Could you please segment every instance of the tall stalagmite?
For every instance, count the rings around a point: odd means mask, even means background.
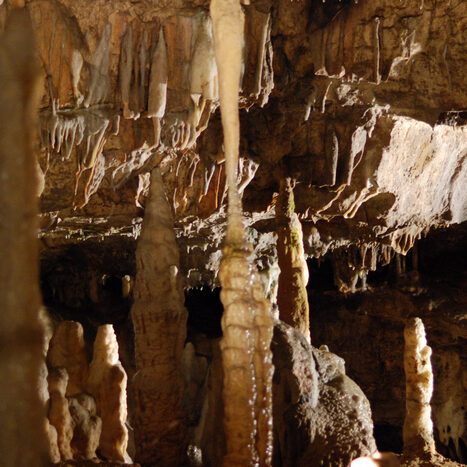
[[[222,321],[223,337],[221,344],[224,374],[224,386],[223,391],[227,452],[224,458],[224,466],[272,465],[272,361],[270,349],[272,334],[272,320],[270,314],[270,305],[266,300],[251,257],[251,249],[247,242],[243,224],[241,203],[237,185],[240,128],[239,123],[238,100],[242,61],[244,19],[239,0],[211,0],[211,15],[213,22],[215,51],[219,77],[219,91],[222,119],[228,190],[228,219],[226,240],[219,275],[222,288],[221,297],[224,308]]]
[[[185,338],[187,314],[183,305],[184,301],[183,289],[179,272],[179,252],[173,228],[173,221],[171,208],[167,200],[160,171],[157,167],[152,173],[149,199],[146,204],[143,226],[136,253],[137,269],[132,314],[135,336],[135,356],[137,371],[133,381],[135,416],[134,422],[136,449],[136,460],[149,465],[181,465],[186,449],[186,437],[184,427],[183,392],[183,382],[180,365]]]
[[[39,396],[39,371],[41,362],[43,341],[38,319],[40,300],[38,284],[37,217],[37,182],[34,137],[36,110],[38,106],[38,71],[33,47],[34,39],[28,14],[25,9],[11,10],[4,34],[0,38],[0,252],[0,379],[2,383],[0,391],[0,418],[3,424],[0,440],[1,465],[18,466],[46,465],[47,455],[45,436],[44,408]]]
[[[427,344],[424,325],[420,318],[413,318],[408,321],[404,331],[405,344],[404,357],[404,367],[406,378],[406,416],[403,429],[404,453],[413,456],[421,457],[428,456],[436,452],[433,435],[433,425],[431,417],[431,408],[430,403],[433,391],[433,375],[431,363],[431,349]]]
[[[302,227],[297,215],[294,211],[295,207],[293,190],[290,178],[282,176],[280,180],[280,191],[276,206],[277,232],[278,236],[277,245],[278,261],[280,270],[277,301],[281,320],[301,331],[310,342],[309,315],[309,307],[306,287],[308,280],[308,270],[304,252]]]

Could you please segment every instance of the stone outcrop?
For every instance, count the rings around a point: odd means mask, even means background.
[[[283,323],[276,323],[272,347],[275,370],[273,390],[274,394],[274,455],[278,460],[276,465],[294,466],[319,465],[347,466],[354,459],[362,455],[372,454],[376,449],[373,433],[373,426],[369,402],[359,387],[345,373],[344,360],[326,350],[319,350],[311,346],[299,332]]]

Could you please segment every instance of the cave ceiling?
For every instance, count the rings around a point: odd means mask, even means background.
[[[318,258],[330,251],[359,251],[353,266],[369,269],[388,261],[394,253],[406,254],[416,240],[433,228],[463,222],[467,217],[467,136],[466,117],[467,89],[465,75],[467,8],[466,1],[325,1],[244,1],[245,23],[243,71],[240,100],[241,136],[238,180],[249,236],[255,248],[259,269],[269,269],[275,261],[275,206],[281,177],[290,177],[294,186],[295,210],[303,224],[305,254]],[[225,227],[227,198],[218,93],[218,80],[207,0],[143,1],[32,0],[28,3],[43,72],[38,171],[40,179],[41,255],[46,259],[77,245],[89,245],[88,254],[99,257],[99,244],[108,245],[128,265],[141,228],[151,169],[159,165],[175,218],[183,271],[188,285],[215,284]],[[0,4],[0,30],[6,18],[8,3]]]

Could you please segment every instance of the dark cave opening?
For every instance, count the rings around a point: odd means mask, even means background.
[[[185,291],[185,306],[188,312],[188,339],[190,339],[190,334],[195,333],[200,333],[204,334],[209,338],[218,338],[222,336],[221,323],[221,319],[223,312],[223,307],[220,298],[220,287],[212,288],[205,286],[189,289]]]

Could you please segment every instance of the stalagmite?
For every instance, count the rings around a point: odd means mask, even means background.
[[[88,394],[84,393],[69,398],[69,406],[73,421],[75,426],[71,445],[73,450],[75,459],[85,459],[89,460],[96,459],[96,451],[99,445],[102,428],[102,420],[96,414],[96,404],[94,398]]]
[[[225,466],[272,465],[272,359],[269,347],[272,337],[272,321],[270,313],[270,304],[266,301],[258,275],[252,262],[250,247],[247,243],[242,218],[241,202],[237,187],[237,178],[240,130],[239,125],[238,100],[242,60],[244,20],[239,0],[212,0],[210,9],[213,22],[215,51],[219,78],[219,89],[224,140],[228,194],[228,224],[223,256],[218,278],[222,287],[221,298],[224,308],[222,321],[223,337],[221,345],[224,375],[223,397],[224,401],[224,423],[227,451],[223,462]]]
[[[310,342],[309,317],[309,307],[306,287],[308,280],[308,270],[304,251],[302,227],[297,215],[294,211],[294,197],[290,177],[280,177],[280,193],[276,204],[277,238],[277,251],[280,270],[277,301],[281,320],[301,331]]]
[[[424,326],[420,318],[413,318],[408,321],[404,331],[405,346],[404,353],[404,367],[406,378],[406,415],[403,430],[404,453],[412,457],[429,457],[436,452],[433,435],[433,425],[431,417],[431,408],[430,403],[433,391],[433,375],[431,363],[431,349],[427,344]]]
[[[7,466],[40,466],[48,464],[43,405],[40,399],[38,388],[43,343],[41,326],[38,319],[40,304],[38,275],[37,212],[37,181],[34,137],[40,89],[39,73],[34,50],[35,41],[28,12],[11,8],[4,32],[0,36],[0,208],[0,379],[0,417],[3,425],[0,437],[1,464]]]
[[[118,344],[112,325],[108,324],[99,327],[94,345],[93,359],[89,368],[89,376],[87,387],[88,392],[95,397],[97,408],[97,413],[102,420],[102,433],[99,444],[100,453],[110,461],[125,462],[126,451],[128,442],[128,432],[125,424],[127,417],[127,406],[126,395],[127,375],[119,361]]]
[[[164,37],[164,32],[161,25],[158,43],[154,51],[152,58],[149,86],[148,105],[148,117],[153,117],[155,146],[159,146],[161,129],[160,126],[160,120],[164,117],[166,108],[167,96],[168,67],[167,54],[167,49]]]
[[[68,383],[68,375],[65,368],[51,368],[48,375],[49,391],[50,397],[48,414],[47,415],[51,425],[56,429],[58,449],[59,449],[61,460],[71,460],[73,457],[71,446],[71,442],[73,437],[74,424],[69,409],[69,402],[65,396]]]
[[[69,377],[66,393],[67,397],[83,392],[85,387],[88,375],[88,365],[86,356],[83,329],[80,323],[72,321],[63,321],[58,325],[50,342],[47,357],[47,363],[50,368],[62,367],[66,369]]]
[[[184,301],[183,289],[179,272],[179,252],[173,227],[172,211],[164,190],[164,185],[159,169],[153,169],[149,198],[146,203],[143,226],[136,253],[137,272],[134,290],[134,304],[131,311],[135,335],[135,360],[137,371],[133,381],[135,405],[134,422],[137,461],[154,465],[181,465],[186,452],[186,435],[184,426],[183,389],[184,384],[181,372],[181,358],[185,340],[187,313],[183,305]]]

